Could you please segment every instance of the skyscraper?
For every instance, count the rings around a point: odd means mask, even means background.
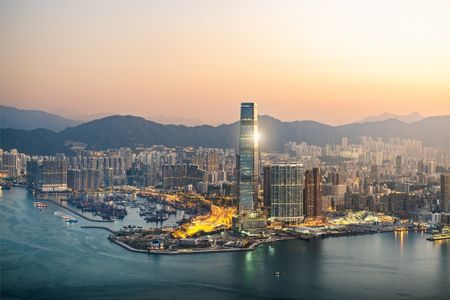
[[[402,171],[402,155],[401,157],[400,155],[396,157],[395,162],[395,167],[396,173],[397,175],[401,175]]]
[[[441,208],[442,212],[449,213],[450,213],[450,173],[446,174],[441,174]]]
[[[303,220],[304,215],[303,208],[303,166],[300,164],[275,164],[273,165],[264,167],[264,193],[265,197],[264,202],[270,205],[270,217],[274,220],[290,223],[297,223]]]
[[[240,133],[238,163],[238,190],[239,212],[240,214],[246,211],[251,211],[257,209],[258,191],[259,163],[258,151],[259,153],[258,138],[258,124],[257,107],[256,103],[249,102],[245,103],[241,103]]]
[[[305,217],[317,217],[322,215],[322,194],[321,177],[319,168],[315,168],[312,171],[308,169],[305,173],[304,201]]]

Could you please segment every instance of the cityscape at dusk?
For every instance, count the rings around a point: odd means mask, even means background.
[[[174,1],[19,1],[0,3],[0,102],[0,299],[434,299],[450,299],[450,2],[446,0],[353,1]]]

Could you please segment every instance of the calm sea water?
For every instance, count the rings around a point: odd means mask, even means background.
[[[0,239],[1,299],[262,299],[450,299],[450,242],[428,242],[422,233],[380,234],[354,237],[334,238],[311,241],[286,241],[260,247],[252,252],[170,256],[151,255],[128,252],[107,240],[108,233],[101,230],[83,229],[79,226],[93,224],[79,218],[79,223],[69,225],[53,215],[54,211],[62,209],[52,204],[46,209],[40,210],[33,206],[34,198],[23,189],[14,188],[3,192],[0,198]],[[273,275],[276,270],[284,274],[278,278]]]

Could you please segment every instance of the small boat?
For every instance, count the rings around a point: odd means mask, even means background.
[[[55,214],[54,215],[61,218],[63,217],[63,213],[61,211],[57,211],[53,213]]]
[[[274,276],[279,277],[282,275],[280,272],[276,272],[275,271]]]
[[[35,202],[32,204],[36,207],[41,208],[45,208],[49,206],[45,203],[39,202]]]
[[[11,188],[11,184],[3,184],[2,187],[3,190],[10,190]]]

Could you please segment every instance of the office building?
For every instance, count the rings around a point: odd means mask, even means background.
[[[247,102],[241,104],[240,133],[238,163],[238,191],[239,213],[245,213],[245,211],[251,211],[257,208],[258,199],[259,165],[259,159],[258,154],[259,150],[258,143],[258,124],[257,107],[256,103]]]
[[[240,134],[239,145],[239,153],[237,156],[237,188],[238,210],[238,216],[233,216],[233,230],[243,233],[260,233],[267,227],[267,219],[258,203],[259,165],[258,125],[257,108],[256,103],[247,102],[241,104]]]

